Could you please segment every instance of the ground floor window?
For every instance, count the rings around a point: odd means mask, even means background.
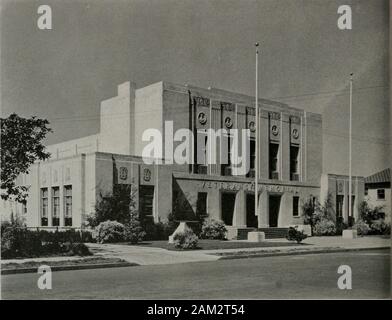
[[[52,226],[59,226],[60,224],[60,202],[59,187],[53,187],[52,190]]]
[[[46,188],[41,188],[41,226],[48,226],[48,189]]]
[[[206,216],[207,214],[207,193],[205,192],[199,192],[197,198],[197,205],[196,212],[197,216]]]
[[[64,225],[67,226],[72,226],[72,186],[65,186],[64,189]]]
[[[377,189],[377,199],[380,200],[384,200],[385,198],[385,189]]]

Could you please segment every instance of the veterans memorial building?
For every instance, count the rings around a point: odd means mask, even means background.
[[[29,194],[26,204],[3,204],[2,212],[7,207],[25,218],[28,227],[59,228],[67,227],[81,228],[88,214],[94,212],[94,205],[101,195],[110,194],[116,184],[132,184],[136,190],[139,213],[142,218],[150,218],[156,221],[164,221],[181,199],[185,203],[184,210],[224,221],[230,232],[231,238],[236,238],[240,230],[248,228],[279,228],[303,224],[301,205],[309,199],[322,201],[330,193],[338,215],[347,221],[350,216],[358,217],[358,204],[364,196],[364,177],[353,177],[352,197],[354,201],[352,212],[348,213],[348,177],[322,173],[322,119],[321,115],[293,108],[285,104],[263,99],[259,99],[259,156],[259,183],[258,187],[259,205],[256,213],[254,208],[255,186],[255,105],[253,97],[212,88],[206,89],[191,86],[160,82],[138,89],[131,83],[127,82],[118,86],[117,96],[101,102],[100,111],[100,133],[48,146],[51,156],[49,160],[35,163],[30,169],[30,173],[19,177],[18,184],[29,186]],[[195,136],[206,135],[207,129],[250,129],[250,171],[243,176],[233,175],[230,163],[221,164],[218,156],[217,163],[193,164],[146,164],[142,158],[143,148],[151,142],[141,140],[146,129],[157,129],[162,133],[163,149],[165,145],[165,121],[173,121],[173,131],[184,128],[191,130]],[[193,150],[204,152],[203,146]],[[174,142],[174,148],[182,142]],[[202,140],[194,138],[195,143]]]

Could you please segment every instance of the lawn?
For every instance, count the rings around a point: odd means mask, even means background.
[[[198,250],[208,250],[231,249],[252,248],[275,247],[290,246],[299,245],[295,242],[284,241],[278,242],[270,242],[268,241],[255,243],[257,242],[237,241],[230,241],[212,240],[208,240],[200,239],[198,245]],[[146,241],[137,245],[141,246],[154,247],[161,248],[169,250],[182,250],[175,248],[173,244],[169,244],[167,240],[162,240],[160,241]],[[306,245],[305,243],[300,245]]]

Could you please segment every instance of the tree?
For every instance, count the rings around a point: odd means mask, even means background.
[[[52,129],[48,127],[49,122],[45,119],[40,119],[35,117],[25,118],[19,116],[13,112],[7,119],[0,118],[1,124],[1,183],[0,187],[1,191],[1,198],[5,200],[9,199],[24,203],[27,196],[28,187],[24,186],[17,186],[15,180],[21,174],[28,174],[30,166],[37,160],[45,160],[50,157],[50,153],[45,152],[45,147],[41,142]]]
[[[97,201],[95,208],[95,212],[90,215],[87,219],[89,226],[94,227],[98,226],[100,223],[108,220],[115,221],[125,224],[129,223],[131,219],[132,213],[136,212],[136,188],[131,185],[119,184],[114,186],[112,194],[104,195],[100,194],[100,197]]]

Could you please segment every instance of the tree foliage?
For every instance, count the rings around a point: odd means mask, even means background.
[[[14,113],[5,119],[1,118],[1,186],[1,198],[5,200],[10,199],[20,202],[24,202],[27,195],[27,186],[16,186],[16,178],[21,174],[28,174],[30,166],[37,160],[47,160],[51,154],[45,151],[45,147],[42,142],[48,133],[53,131],[48,126],[49,122],[45,119],[40,119],[36,117],[26,118],[21,117]]]
[[[90,215],[87,219],[89,226],[94,227],[98,226],[102,222],[109,220],[116,221],[120,223],[125,224],[129,223],[133,216],[137,213],[136,206],[136,188],[131,185],[120,184],[114,186],[112,194],[104,195],[100,194],[100,197],[97,202],[95,206],[95,212]]]

